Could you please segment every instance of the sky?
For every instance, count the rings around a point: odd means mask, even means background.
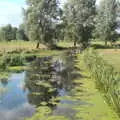
[[[0,0],[0,26],[3,26],[7,24],[12,24],[14,26],[18,27],[20,23],[22,23],[23,16],[22,13],[22,8],[26,7],[25,6],[25,0]],[[63,4],[65,0],[61,0],[61,1]]]
[[[10,23],[11,24],[14,26],[17,26],[17,28],[19,24],[22,23],[22,9],[25,5],[25,0],[0,0],[0,26],[3,26]]]

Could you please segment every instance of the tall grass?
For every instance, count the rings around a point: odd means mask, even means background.
[[[107,100],[119,114],[120,110],[120,74],[114,70],[115,69],[104,60],[103,59],[100,55],[98,55],[96,51],[91,50],[87,50],[86,52],[85,50],[84,57],[84,61],[87,67],[90,71],[91,72],[91,76],[96,80],[96,84],[98,88],[99,89],[103,92]]]

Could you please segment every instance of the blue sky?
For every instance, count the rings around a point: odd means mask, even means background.
[[[25,0],[0,0],[0,26],[3,26],[10,23],[11,24],[14,26],[17,26],[18,27],[21,22],[22,24],[22,16],[23,18],[22,13],[22,8],[25,7]],[[60,0],[62,1],[62,3],[67,0]]]
[[[25,7],[25,0],[0,0],[0,26],[2,26],[10,23],[14,26],[18,26],[22,21],[22,8]]]

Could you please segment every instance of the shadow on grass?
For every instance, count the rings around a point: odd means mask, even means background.
[[[105,45],[107,46],[100,44],[92,44],[91,47],[95,49],[120,49],[120,44],[119,43],[115,43],[112,45]]]

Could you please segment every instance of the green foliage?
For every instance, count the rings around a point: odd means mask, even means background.
[[[13,25],[9,24],[5,26],[0,28],[0,41],[7,40],[5,41],[18,40],[28,40],[27,36],[25,34],[24,27],[23,26],[25,25],[20,25],[19,28],[13,27],[11,26]]]
[[[91,72],[92,76],[96,81],[97,87],[102,91],[103,91],[104,94],[105,92],[105,96],[110,104],[116,109],[119,114],[120,106],[120,102],[119,104],[120,97],[119,93],[120,91],[119,87],[120,83],[120,77],[119,73],[116,72],[112,66],[107,63],[107,62],[103,60],[101,56],[100,56],[94,51],[86,51],[85,55],[84,56],[84,61],[87,67]]]
[[[28,40],[28,38],[26,34],[25,33],[25,26],[26,25],[22,24],[18,27],[20,28],[16,31],[16,39],[19,40]]]
[[[1,34],[0,39],[3,40],[7,40],[8,41],[17,39],[16,38],[16,32],[17,28],[12,27],[11,24],[9,24],[3,27],[1,27],[0,32],[0,36]]]
[[[24,57],[20,54],[7,54],[3,56],[4,65],[5,64],[11,66],[20,66],[24,65]]]
[[[4,61],[1,59],[0,62],[0,71],[2,71],[6,69],[6,65]]]
[[[97,10],[96,25],[95,33],[95,37],[99,37],[101,40],[105,41],[106,45],[107,43],[107,41],[109,41],[113,42],[117,40],[118,36],[116,32],[115,31],[117,28],[117,16],[118,18],[117,13],[117,0],[103,0],[100,2],[100,6]]]
[[[87,45],[89,41],[92,36],[92,31],[94,27],[94,23],[93,19],[94,21],[95,9],[95,2],[97,1],[93,0],[72,0],[68,1],[65,7],[65,12],[67,23],[67,28],[69,28],[69,30],[67,29],[69,32],[67,32],[74,41],[75,43],[73,44],[80,43],[84,46],[86,46],[86,43]]]
[[[27,4],[28,6],[27,10],[24,11],[25,26],[27,35],[28,35],[30,40],[38,40],[40,42],[47,44],[53,44],[55,41],[56,26],[57,26],[60,14],[60,9],[58,4],[59,4],[57,0],[27,0]],[[39,47],[39,46],[40,45],[36,46]]]

